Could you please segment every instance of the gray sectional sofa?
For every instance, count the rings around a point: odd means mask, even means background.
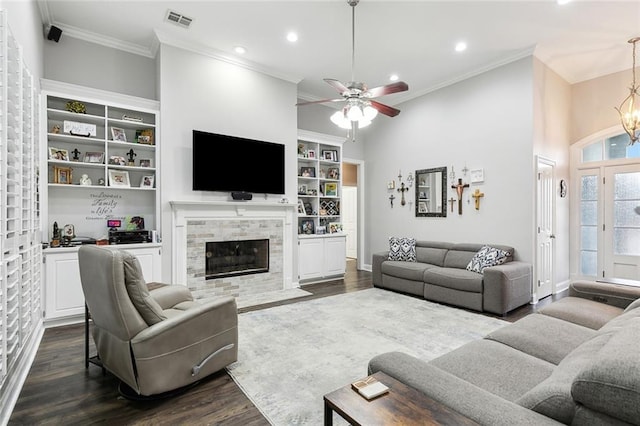
[[[530,302],[532,293],[532,267],[529,263],[513,260],[514,248],[502,245],[489,245],[509,252],[511,255],[504,264],[485,268],[482,274],[465,269],[473,257],[485,244],[457,244],[446,242],[416,241],[416,262],[389,260],[389,251],[374,253],[372,259],[373,286],[416,295],[432,301],[440,302],[480,311],[485,311],[501,315]]]
[[[557,424],[586,425],[640,425],[640,288],[592,282],[578,282],[571,285],[568,296],[488,335],[483,339],[469,343],[447,354],[427,362],[399,352],[380,354],[369,362],[369,374],[382,371],[483,425],[534,425]]]

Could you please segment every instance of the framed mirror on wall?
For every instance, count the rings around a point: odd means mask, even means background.
[[[415,213],[416,217],[446,217],[447,171],[447,167],[429,168],[415,171]]]

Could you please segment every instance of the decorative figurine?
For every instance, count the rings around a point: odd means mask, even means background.
[[[52,127],[51,132],[53,134],[59,134],[61,130],[61,126],[56,124]]]
[[[51,247],[59,247],[60,245],[60,230],[56,221],[53,224],[52,237],[51,244],[50,242]]]
[[[89,178],[87,174],[83,174],[80,179],[80,185],[87,186],[93,185],[92,184],[92,180]]]
[[[98,185],[103,186],[105,185],[105,179],[103,178],[99,178],[98,183]]]
[[[79,161],[79,155],[81,152],[76,148],[75,147],[73,151],[70,152],[73,154],[72,161]]]
[[[134,149],[130,149],[126,154],[129,158],[128,159],[127,165],[130,166],[134,166],[135,164],[135,162],[134,157],[138,155],[132,150]]]

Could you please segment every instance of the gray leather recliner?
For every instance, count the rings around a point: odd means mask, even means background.
[[[82,286],[86,302],[94,323],[93,336],[99,356],[105,368],[140,395],[150,396],[177,389],[195,382],[221,369],[237,360],[238,323],[235,297],[221,297],[205,303],[194,301],[189,290],[181,285],[146,284],[138,260],[127,251],[83,245],[79,250],[79,263]]]

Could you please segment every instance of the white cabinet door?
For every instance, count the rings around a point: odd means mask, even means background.
[[[346,265],[346,239],[343,235],[339,237],[333,237],[325,239],[325,276],[340,275],[345,273]]]
[[[303,239],[299,240],[299,280],[305,280],[322,277],[324,266],[324,243],[322,238],[311,238],[309,239]]]
[[[80,277],[78,255],[77,251],[58,252],[51,252],[45,253],[45,296],[46,304],[45,321],[84,315],[84,297]],[[161,247],[150,247],[125,249],[122,245],[116,247],[105,247],[111,249],[120,249],[128,251],[138,258],[146,282],[161,281]]]
[[[84,298],[81,284],[77,252],[67,252],[65,253],[47,254],[45,259],[45,298],[46,302],[45,319],[51,319],[84,314]]]
[[[154,247],[150,248],[125,249],[138,259],[146,282],[157,282],[161,281],[161,247]]]

